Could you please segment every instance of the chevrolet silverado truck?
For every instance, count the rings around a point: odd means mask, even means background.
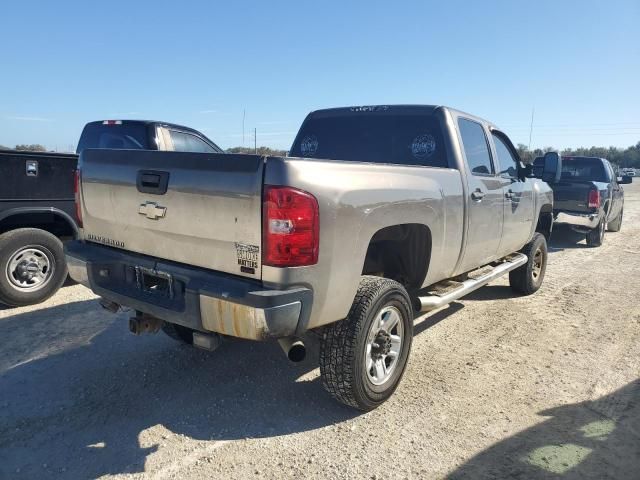
[[[67,275],[62,242],[76,237],[78,232],[76,221],[74,193],[74,177],[79,155],[71,153],[34,152],[2,150],[0,154],[0,171],[2,175],[2,184],[0,188],[0,303],[12,306],[21,306],[42,302],[57,292],[66,279]],[[77,151],[87,148],[127,149],[140,149],[218,153],[223,151],[204,135],[190,128],[164,122],[129,120],[107,120],[92,122],[86,125],[81,135]]]
[[[65,246],[70,275],[102,297],[102,306],[114,312],[126,307],[135,313],[128,322],[133,333],[164,331],[179,341],[212,350],[227,336],[255,340],[277,339],[290,360],[300,361],[305,355],[304,335],[316,333],[320,338],[319,364],[324,387],[340,402],[362,410],[374,409],[392,394],[403,375],[411,347],[415,315],[444,306],[508,272],[511,287],[522,295],[535,293],[545,276],[548,238],[553,226],[553,196],[546,182],[530,177],[532,169],[523,165],[507,136],[490,122],[443,106],[365,106],[314,111],[305,119],[287,158],[171,152],[86,150],[81,154],[78,193],[81,236]],[[559,161],[557,154],[549,154],[541,176],[553,180]]]
[[[624,193],[620,184],[632,182],[628,176],[618,179],[611,164],[605,159],[593,157],[563,156],[561,160],[561,179],[553,184],[554,206],[554,221],[559,226],[567,226],[577,232],[585,235],[587,245],[591,247],[600,247],[604,241],[605,231],[618,232],[622,225],[624,201]],[[538,157],[533,163],[544,164],[544,157]]]

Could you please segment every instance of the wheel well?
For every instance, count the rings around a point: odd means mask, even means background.
[[[20,228],[36,228],[44,230],[58,237],[74,237],[76,234],[76,229],[66,218],[54,212],[24,212],[8,216],[0,221],[0,234],[12,230]]]
[[[536,231],[542,234],[548,242],[550,238],[553,226],[553,216],[552,205],[544,205],[541,209],[536,227]]]
[[[420,224],[402,224],[387,227],[380,230],[375,233],[369,243],[362,272],[363,275],[374,275],[392,279],[397,281],[405,286],[409,292],[415,291],[421,288],[427,273],[430,261],[432,241],[431,232],[427,226]]]

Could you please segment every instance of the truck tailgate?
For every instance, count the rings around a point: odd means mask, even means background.
[[[553,185],[554,203],[554,209],[557,210],[579,212],[583,212],[587,213],[594,210],[588,207],[588,199],[589,191],[595,188],[593,182],[587,181],[571,181],[561,180],[560,182]]]
[[[86,240],[151,256],[252,278],[261,278],[261,221],[263,158],[256,155],[244,155],[124,150],[100,150],[90,149],[83,152],[80,160],[83,227],[83,235]]]

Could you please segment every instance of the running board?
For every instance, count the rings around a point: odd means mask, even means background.
[[[491,269],[486,273],[486,267],[481,268],[482,274],[474,278],[470,278],[461,282],[458,287],[441,295],[433,295],[421,296],[417,298],[420,308],[420,313],[431,311],[442,307],[476,290],[499,277],[527,263],[528,258],[525,254],[517,253],[505,257],[501,262],[489,267]]]

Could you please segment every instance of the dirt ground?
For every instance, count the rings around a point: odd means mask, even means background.
[[[626,187],[625,216],[621,233],[607,233],[602,248],[591,249],[572,233],[557,232],[551,244],[549,264],[543,288],[533,297],[514,297],[504,278],[439,311],[417,320],[412,353],[404,380],[391,400],[373,412],[361,414],[335,403],[323,390],[314,358],[299,366],[289,365],[277,345],[233,341],[210,353],[179,345],[161,334],[135,337],[127,332],[127,314],[112,315],[100,309],[94,296],[80,285],[66,286],[47,303],[31,307],[0,310],[0,479],[93,478],[358,478],[373,479],[474,478],[640,479],[640,185],[639,181]]]

